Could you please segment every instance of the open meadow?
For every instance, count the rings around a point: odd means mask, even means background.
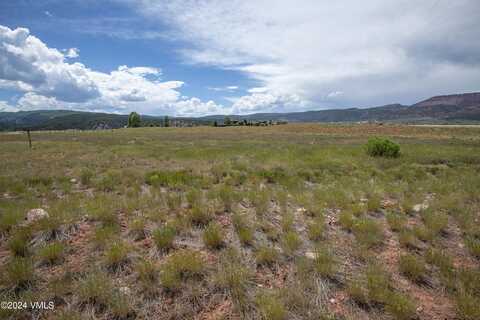
[[[0,302],[22,302],[1,307],[0,319],[255,319],[276,320],[299,319],[480,319],[480,127],[430,127],[363,124],[355,125],[290,124],[264,127],[135,128],[95,131],[32,131],[33,149],[29,149],[26,133],[0,133]],[[376,136],[389,138],[400,145],[400,157],[370,157],[365,148],[368,139]],[[47,308],[32,308],[30,302],[46,302]]]

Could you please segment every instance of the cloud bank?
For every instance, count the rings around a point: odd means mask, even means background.
[[[480,90],[480,44],[478,40],[480,27],[480,3],[475,0],[427,0],[423,1],[405,0],[394,1],[374,0],[364,1],[350,0],[334,1],[308,0],[297,1],[267,0],[173,0],[169,1],[151,0],[129,1],[130,5],[150,20],[170,24],[172,36],[187,42],[190,46],[181,50],[186,62],[240,71],[264,87],[264,94],[255,93],[235,100],[234,109],[240,111],[262,110],[266,108],[275,110],[330,107],[372,106],[395,102],[410,103],[433,95]],[[290,104],[291,100],[302,101],[301,105]]]
[[[149,67],[137,67],[119,66],[117,70],[107,73],[95,71],[78,62],[70,63],[67,59],[78,58],[79,49],[73,48],[62,51],[49,47],[39,39],[30,34],[29,30],[25,28],[11,29],[0,25],[0,88],[22,92],[23,96],[13,106],[4,101],[0,102],[0,111],[10,111],[44,109],[68,109],[125,113],[135,110],[145,114],[165,114],[187,116],[202,114],[219,113],[222,106],[218,105],[211,101],[204,102],[197,98],[186,98],[182,96],[179,90],[184,83],[180,81],[161,81],[161,70]]]

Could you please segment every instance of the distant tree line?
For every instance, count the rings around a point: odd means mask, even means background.
[[[128,128],[143,127],[190,127],[206,125],[211,125],[215,127],[238,126],[269,126],[276,125],[287,124],[287,121],[276,121],[272,120],[254,121],[245,119],[241,120],[233,120],[229,117],[225,117],[223,123],[219,123],[217,120],[213,121],[190,120],[184,119],[171,119],[167,116],[164,116],[163,119],[154,119],[148,118],[147,120],[143,120],[140,115],[136,112],[131,112],[128,118],[127,126]]]
[[[233,120],[229,117],[225,117],[223,124],[220,124],[216,121],[214,121],[213,126],[217,127],[218,126],[224,126],[222,127],[229,126],[268,126],[286,124],[289,122],[285,121],[276,121],[272,120],[254,121],[245,119],[241,120]]]

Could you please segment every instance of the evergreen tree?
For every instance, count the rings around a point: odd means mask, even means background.
[[[131,112],[128,118],[127,127],[131,128],[132,127],[140,127],[141,125],[141,118],[139,114],[135,112]]]
[[[164,127],[170,127],[170,121],[168,116],[165,116],[164,119]]]

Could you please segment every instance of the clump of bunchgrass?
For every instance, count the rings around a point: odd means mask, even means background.
[[[35,277],[34,268],[32,259],[24,257],[14,257],[9,261],[8,261],[4,267],[2,274],[3,281],[8,285],[15,288],[24,287],[30,284],[34,281]]]
[[[113,289],[113,284],[111,279],[104,273],[100,271],[95,270],[87,274],[85,278],[81,279],[77,284],[76,293],[80,301],[83,303],[91,304],[96,306],[105,308],[109,303],[112,295]]]
[[[65,250],[65,245],[59,241],[48,244],[47,243],[44,247],[40,248],[38,252],[38,256],[39,260],[43,263],[49,264],[53,264],[57,263],[63,259],[63,257]]]
[[[397,232],[403,229],[407,222],[407,217],[403,214],[393,212],[389,212],[386,214],[386,218],[391,230]]]
[[[235,213],[232,217],[232,222],[238,237],[240,241],[243,245],[250,245],[253,243],[254,237],[254,231],[253,229],[247,221],[246,215],[242,215],[238,213]]]
[[[210,222],[203,232],[203,241],[205,245],[209,248],[214,249],[218,249],[223,246],[224,242],[223,238],[224,238],[223,232],[221,227],[218,223],[214,222]]]
[[[335,257],[332,251],[328,248],[324,246],[319,246],[314,250],[313,265],[314,271],[320,275],[320,276],[332,278],[334,277],[337,264]]]
[[[198,251],[184,249],[173,253],[168,258],[161,268],[160,279],[162,285],[166,290],[173,291],[178,289],[181,285],[184,279],[200,275],[204,272],[205,266],[204,260]]]
[[[278,261],[279,257],[279,252],[274,248],[269,246],[263,245],[257,249],[257,250],[255,254],[257,264],[260,265],[271,265]]]
[[[322,239],[324,235],[325,225],[324,217],[321,215],[318,216],[312,219],[307,225],[307,232],[309,239],[313,241],[317,241]]]
[[[272,293],[263,292],[256,296],[255,301],[262,319],[267,320],[282,320],[286,319],[287,315],[287,311],[284,305],[277,295]]]
[[[426,270],[425,263],[418,257],[412,254],[405,254],[400,257],[399,262],[399,268],[401,273],[402,273],[410,279],[415,282],[420,282],[424,280],[426,275]]]
[[[145,239],[146,235],[145,226],[145,221],[144,219],[139,217],[131,221],[129,225],[129,233],[133,236],[135,240],[140,240]]]
[[[241,258],[236,250],[232,249],[228,249],[220,255],[217,273],[214,278],[216,285],[222,289],[226,290],[232,299],[235,309],[242,314],[250,307],[250,298],[248,292],[249,287],[252,285],[254,273],[243,263]]]
[[[29,252],[29,243],[31,239],[32,235],[31,228],[26,227],[22,227],[15,230],[14,234],[10,238],[7,243],[7,245],[12,254],[16,256],[26,256]]]
[[[386,302],[385,308],[386,312],[392,315],[395,319],[402,320],[406,320],[413,319],[415,315],[416,310],[415,305],[409,297],[401,293],[396,292],[392,292],[388,295],[388,299]]]
[[[381,244],[383,241],[384,236],[382,228],[380,224],[374,220],[370,218],[362,217],[355,222],[353,228],[353,232],[355,235],[356,239],[360,244],[360,245],[364,246],[368,248]]]
[[[205,225],[209,223],[212,219],[213,218],[213,214],[212,212],[208,206],[194,206],[189,212],[189,217],[192,223],[198,225]]]
[[[104,262],[107,267],[112,269],[116,269],[129,262],[129,256],[130,248],[125,242],[121,241],[115,241],[105,250],[104,255]]]
[[[175,238],[176,234],[176,228],[170,225],[166,225],[157,229],[152,232],[152,237],[155,244],[159,250],[165,251],[173,247],[173,242]]]
[[[287,232],[282,234],[280,240],[282,247],[284,251],[287,255],[292,255],[299,249],[302,244],[302,242],[300,238],[296,232],[294,231],[289,231]]]

